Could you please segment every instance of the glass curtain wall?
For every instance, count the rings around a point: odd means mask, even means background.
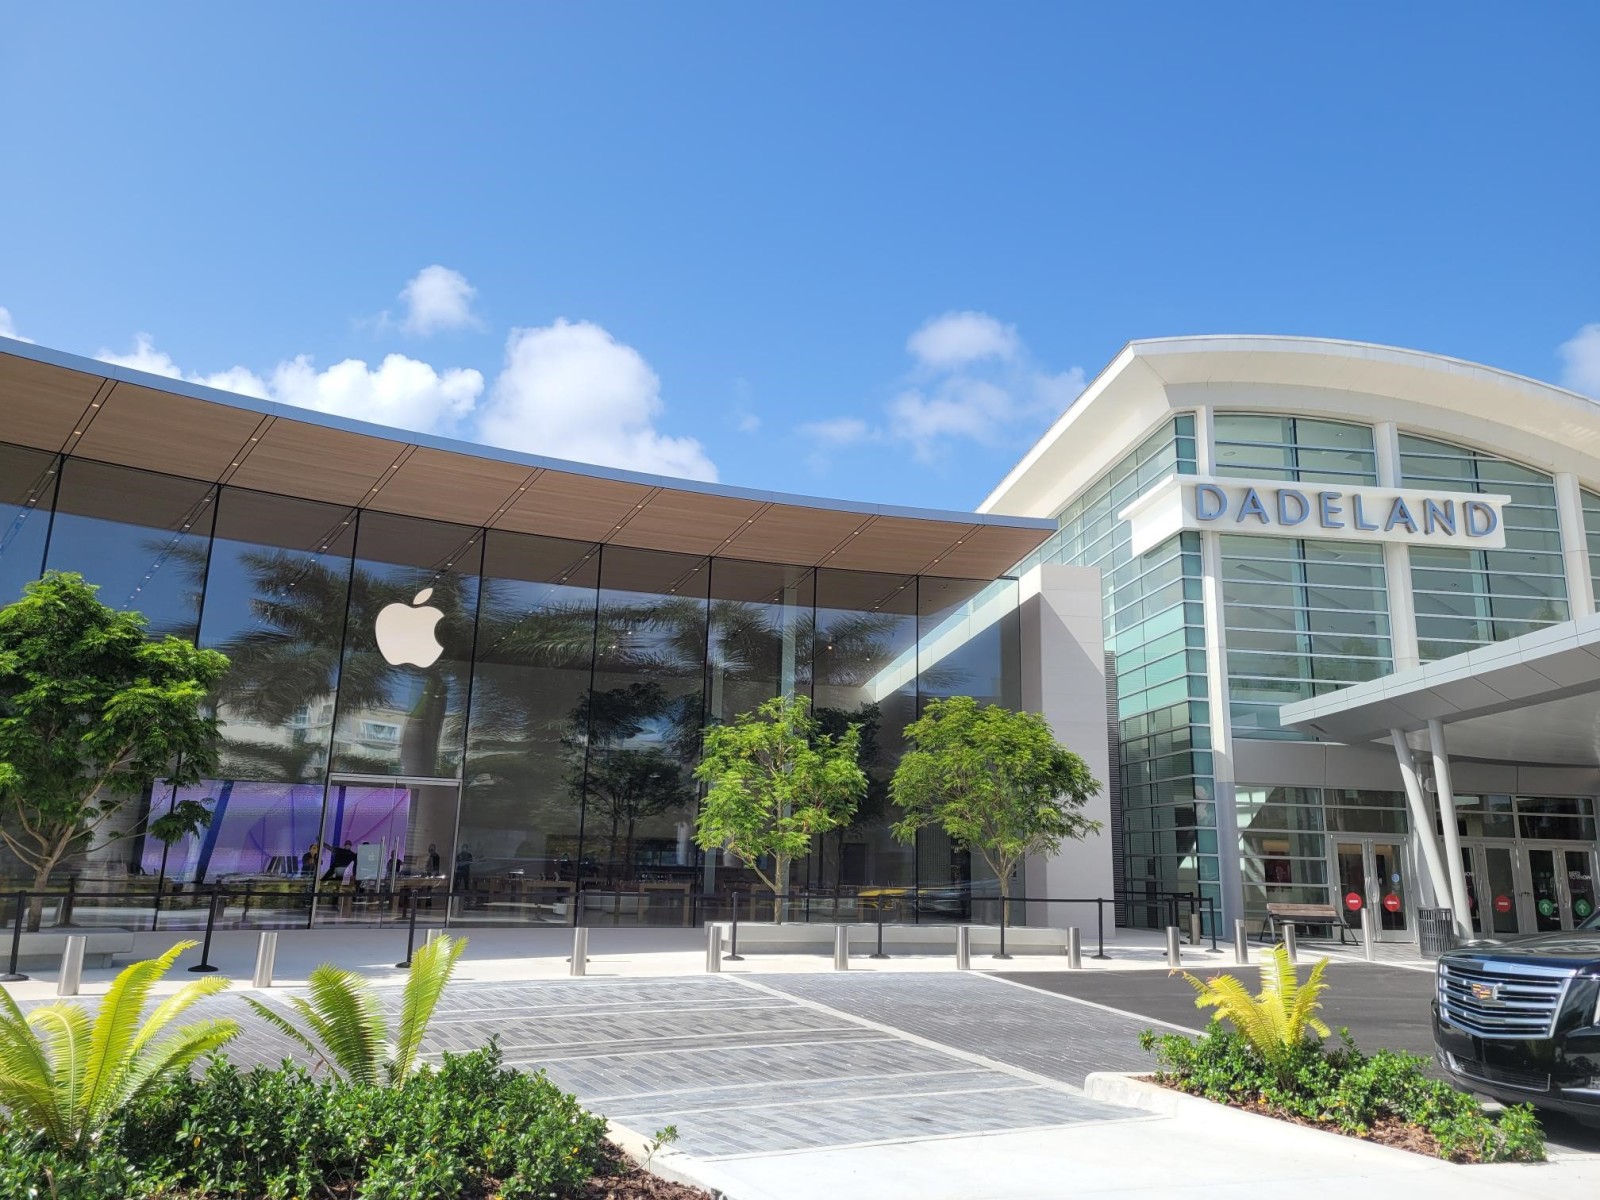
[[[1305,735],[1279,727],[1278,707],[1392,672],[1392,658],[1383,547],[1362,543],[1234,535],[1221,536],[1224,610],[1232,727],[1235,737],[1301,738]]]
[[[1402,839],[1408,832],[1404,793],[1366,790],[1239,784],[1236,793],[1240,836],[1244,910],[1247,921],[1265,921],[1267,903],[1333,904],[1330,888],[1328,835],[1389,835]]]
[[[1584,488],[1581,492],[1581,499],[1587,549],[1592,584],[1597,600],[1600,600],[1600,495]]]
[[[1197,892],[1221,904],[1207,685],[1199,535],[1183,532],[1137,557],[1131,553],[1129,525],[1116,516],[1127,504],[1170,475],[1196,473],[1195,416],[1184,412],[1159,428],[1059,513],[1060,531],[1019,566],[1019,572],[1039,562],[1062,562],[1101,568],[1105,641],[1116,699],[1117,743],[1112,750],[1120,772],[1120,850],[1124,868],[1125,901],[1172,891]],[[1165,920],[1160,903],[1128,904],[1123,915],[1132,924],[1159,924]]]
[[[164,921],[204,922],[203,888],[222,884],[249,898],[229,904],[229,919],[273,924],[398,919],[423,891],[456,891],[452,917],[470,922],[689,924],[703,891],[720,895],[755,878],[749,866],[700,852],[693,837],[701,731],[787,691],[810,696],[825,728],[861,723],[870,791],[856,820],[798,864],[791,885],[887,894],[969,881],[972,868],[937,835],[907,847],[892,840],[888,784],[920,701],[954,693],[1014,705],[1020,676],[1015,579],[973,582],[711,559],[470,528],[263,494],[1,446],[0,575],[16,593],[45,566],[83,572],[111,604],[143,610],[157,633],[175,633],[227,654],[232,666],[211,699],[223,736],[217,776],[176,792],[164,782],[129,813],[127,837],[64,863],[59,882],[148,889]],[[209,828],[169,847],[133,835],[141,817],[183,798],[212,810]],[[6,861],[0,876],[24,878],[20,862]]]
[[[1452,548],[1412,547],[1410,553],[1420,658],[1427,662],[1517,636],[1566,619],[1569,613],[1555,490],[1552,476],[1490,454],[1404,433],[1399,437],[1404,485],[1511,496],[1504,510],[1505,549],[1488,551]]]

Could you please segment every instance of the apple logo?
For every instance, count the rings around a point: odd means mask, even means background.
[[[435,628],[444,615],[439,608],[425,605],[434,590],[430,587],[418,592],[410,604],[396,602],[383,607],[375,621],[374,632],[379,651],[388,663],[398,666],[408,664],[423,668],[432,666],[444,651],[435,634]]]

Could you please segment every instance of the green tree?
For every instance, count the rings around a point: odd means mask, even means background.
[[[708,786],[697,821],[697,842],[703,849],[724,848],[748,864],[776,896],[787,893],[791,861],[808,853],[813,838],[848,823],[868,785],[858,761],[859,726],[850,725],[838,737],[823,732],[805,697],[785,695],[763,703],[755,712],[740,714],[733,723],[707,728],[702,759],[694,774]],[[774,861],[770,875],[759,864],[766,856]],[[775,901],[775,920],[782,921],[782,903]]]
[[[969,696],[930,701],[922,716],[905,728],[909,749],[903,756],[891,782],[891,797],[904,814],[892,829],[896,839],[911,843],[920,829],[930,825],[942,828],[955,844],[979,853],[998,878],[1003,920],[1009,920],[1009,890],[1013,872],[1029,855],[1055,855],[1064,839],[1082,839],[1102,826],[1080,811],[1101,786],[1080,757],[1059,744],[1045,719],[1037,715],[979,703]]]
[[[111,609],[96,597],[97,589],[77,574],[52,572],[27,586],[23,598],[0,610],[0,839],[34,874],[34,890],[46,888],[51,871],[71,850],[88,848],[111,821],[117,824],[101,844],[137,835],[145,822],[117,819],[161,777],[178,786],[196,782],[216,767],[219,737],[216,722],[205,710],[208,691],[227,671],[228,658],[175,637],[150,640],[143,615]],[[209,824],[210,812],[196,801],[183,801],[147,825],[149,834],[169,844]],[[37,928],[39,901],[35,901],[31,922]]]

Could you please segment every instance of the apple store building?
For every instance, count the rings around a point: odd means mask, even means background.
[[[8,603],[45,570],[79,571],[111,606],[140,611],[152,630],[224,652],[232,665],[212,699],[224,738],[217,777],[180,788],[158,784],[115,833],[68,856],[52,881],[84,893],[149,890],[157,909],[214,884],[250,893],[254,919],[320,923],[393,917],[409,893],[452,891],[461,920],[570,923],[587,904],[619,923],[692,924],[705,896],[722,896],[754,876],[694,842],[700,731],[790,691],[808,696],[825,725],[862,725],[870,786],[851,827],[824,837],[795,869],[794,889],[821,894],[966,884],[983,870],[939,833],[905,846],[891,838],[887,785],[908,723],[929,698],[956,693],[1020,704],[1022,640],[1014,565],[1055,529],[1051,520],[896,509],[689,483],[440,441],[253,400],[10,341],[0,341],[0,595]],[[169,845],[138,834],[146,819],[184,798],[205,803],[213,817],[204,832]],[[8,856],[0,877],[32,887],[33,875]]]

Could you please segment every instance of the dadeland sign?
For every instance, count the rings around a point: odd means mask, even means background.
[[[1131,523],[1131,553],[1139,555],[1182,530],[1214,530],[1225,533],[1497,549],[1505,547],[1502,510],[1510,496],[1411,489],[1172,475],[1117,514]]]

